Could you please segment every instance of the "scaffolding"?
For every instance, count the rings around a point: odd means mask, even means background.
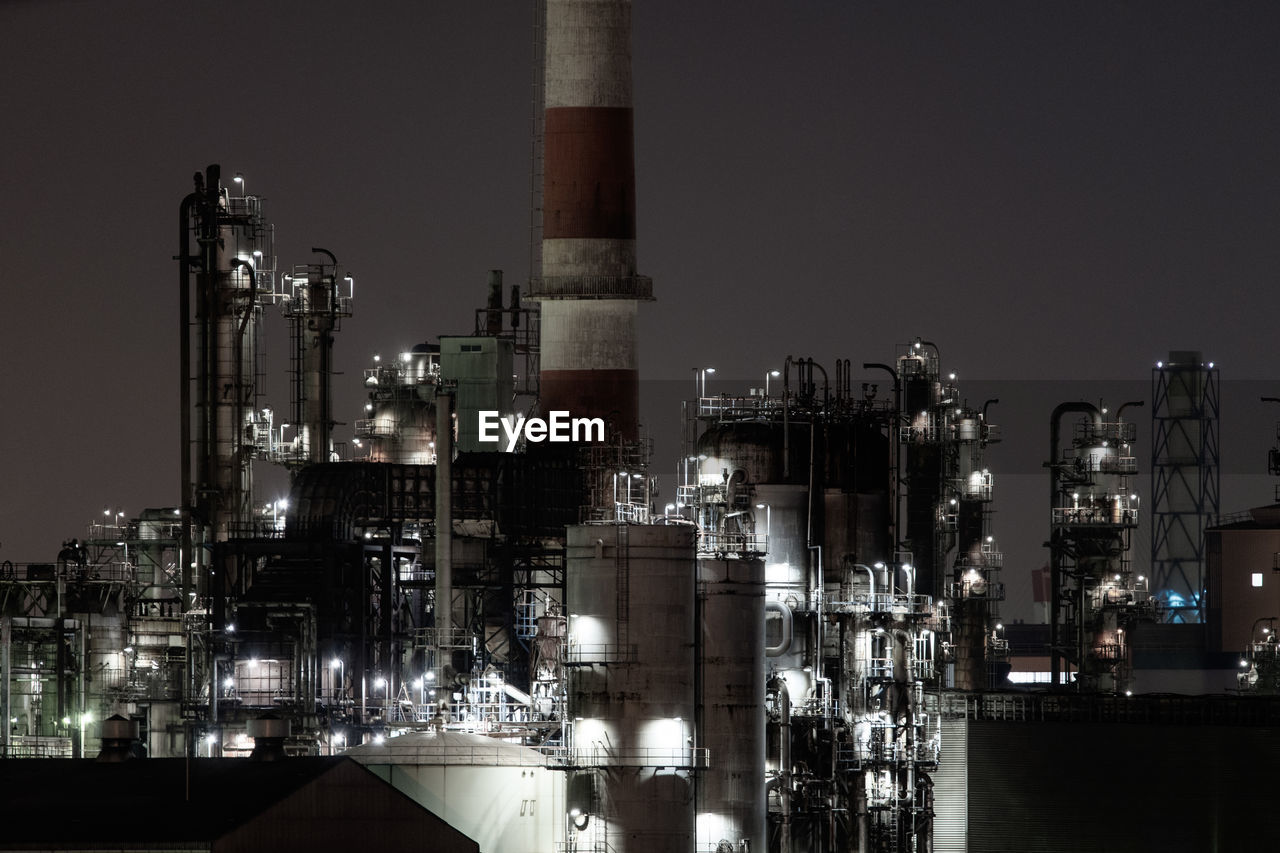
[[[1199,353],[1171,353],[1169,361],[1160,363],[1152,372],[1152,462],[1151,481],[1152,511],[1151,558],[1152,587],[1162,604],[1166,620],[1172,622],[1199,622],[1204,620],[1206,542],[1205,529],[1220,512],[1219,418],[1219,372],[1211,363],[1201,363]]]

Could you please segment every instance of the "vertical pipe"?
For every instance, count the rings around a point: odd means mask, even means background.
[[[452,521],[451,494],[452,418],[452,393],[438,388],[436,398],[436,457],[435,618],[438,644],[450,642],[453,627],[452,610]],[[438,683],[443,684],[442,671],[438,675]],[[437,666],[442,670],[438,653]]]
[[[792,358],[789,354],[784,361],[783,379],[784,383],[783,408],[783,482],[788,482],[790,474],[789,412],[790,408],[790,370]]]
[[[792,853],[791,832],[791,764],[790,723],[791,708],[789,694],[785,679],[777,678],[777,691],[780,723],[779,746],[779,769],[781,780],[779,788],[781,807],[779,842],[779,853]]]
[[[12,635],[12,617],[0,617],[0,723],[3,727],[2,743],[4,748],[0,753],[0,757],[8,758],[11,744],[11,657]]]
[[[182,599],[179,606],[179,613],[185,612],[191,605],[190,593],[192,589],[191,564],[192,546],[190,510],[193,491],[191,479],[191,362],[190,346],[191,312],[189,234],[192,207],[201,196],[202,175],[197,172],[194,177],[195,191],[184,197],[180,205],[179,218],[179,306],[180,466],[181,487],[179,494],[180,536],[178,557]]]

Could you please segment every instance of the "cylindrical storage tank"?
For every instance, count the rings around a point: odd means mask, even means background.
[[[533,749],[476,734],[446,731],[413,733],[351,748],[343,752],[476,842],[483,853],[539,853],[558,849],[557,843],[563,840],[564,775],[546,768],[544,755]]]
[[[700,745],[708,749],[711,765],[702,775],[697,812],[697,850],[714,850],[721,841],[728,841],[734,849],[766,850],[765,817],[764,602],[764,562],[755,560],[699,560],[699,592],[701,603],[701,687],[702,723]]]
[[[697,443],[699,484],[719,484],[726,475],[732,478],[737,470],[742,469],[746,483],[774,483],[783,481],[782,428],[771,423],[748,421],[738,423],[716,424],[708,427],[699,438]],[[805,425],[802,438],[807,446],[809,429]],[[804,474],[807,479],[807,460]]]
[[[370,456],[370,461],[406,464],[435,464],[436,410],[434,401],[423,400],[416,394],[403,393],[377,403],[371,413],[372,435],[378,439]]]
[[[600,789],[591,813],[578,816],[578,846],[607,842],[616,853],[687,853],[694,845],[694,809],[691,773],[696,760],[692,747],[695,705],[695,538],[692,526],[581,525],[567,528],[566,593],[570,639],[565,664],[569,669],[568,714],[574,721],[574,764],[596,770]]]

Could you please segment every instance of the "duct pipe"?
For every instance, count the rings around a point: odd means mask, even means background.
[[[503,691],[506,695],[520,703],[530,708],[535,708],[535,703],[532,697],[527,693],[518,689],[509,683],[504,681],[503,684]]]
[[[849,557],[845,557],[844,562],[846,570],[851,569],[866,571],[869,581],[869,592],[871,597],[874,598],[876,590],[875,575],[874,570],[869,566],[859,563],[855,563]]]
[[[1059,620],[1061,604],[1059,592],[1061,577],[1061,563],[1058,531],[1051,526],[1050,553],[1050,579],[1051,591],[1050,626],[1051,688],[1055,690],[1059,686],[1061,667],[1061,657]],[[1050,420],[1050,457],[1046,464],[1050,471],[1049,490],[1051,515],[1059,491],[1059,469],[1061,417],[1070,412],[1088,414],[1096,425],[1100,425],[1102,416],[1097,407],[1087,402],[1064,402],[1053,410]]]
[[[1145,406],[1145,401],[1140,400],[1124,402],[1117,410],[1116,417],[1118,422],[1122,420],[1122,415],[1125,409],[1131,407],[1139,408]]]
[[[780,613],[782,624],[782,637],[778,645],[766,647],[765,652],[767,657],[777,657],[786,653],[792,645],[794,634],[794,624],[792,611],[785,603],[776,601],[769,601],[765,603],[765,613],[772,612]]]

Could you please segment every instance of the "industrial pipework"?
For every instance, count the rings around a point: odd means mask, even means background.
[[[193,593],[195,581],[207,588],[211,545],[253,529],[251,461],[256,449],[252,438],[259,426],[256,387],[259,324],[262,302],[273,298],[271,232],[263,217],[261,201],[257,196],[234,195],[221,185],[219,165],[210,165],[203,176],[195,175],[196,191],[185,198],[180,208],[181,354],[183,521],[190,519],[193,532],[183,532],[183,565],[196,564],[197,578],[184,582],[184,589]],[[191,365],[190,312],[192,287],[194,291],[196,340],[194,372]],[[191,426],[192,412],[197,422],[193,433]]]
[[[328,256],[329,262],[294,266],[292,273],[283,277],[288,289],[282,300],[283,313],[290,323],[292,342],[293,415],[294,437],[286,441],[284,433],[288,425],[282,425],[280,446],[273,458],[294,469],[304,465],[335,460],[331,383],[333,372],[333,334],[340,329],[340,319],[350,317],[354,283],[351,275],[341,275],[334,255],[325,249],[313,248],[311,252]]]
[[[751,778],[743,769],[764,758],[770,848],[789,853],[834,850],[921,850],[931,842],[932,814],[930,773],[938,760],[938,731],[924,704],[925,686],[937,684],[936,662],[943,649],[944,611],[916,587],[915,568],[892,545],[893,444],[898,440],[898,394],[881,396],[868,382],[854,395],[847,361],[837,361],[834,384],[815,359],[785,358],[778,397],[758,388],[745,396],[709,395],[698,384],[699,398],[686,406],[686,435],[697,438],[683,449],[683,478],[673,510],[697,530],[703,613],[701,743],[709,747],[711,765],[699,796],[698,849],[755,849],[759,827],[729,793],[733,778]],[[729,713],[712,680],[729,677],[740,686],[736,703],[760,703],[760,684],[736,672],[761,644],[764,654],[766,731],[763,748],[750,725],[733,723],[734,737],[725,733],[726,718],[751,720],[747,704]],[[749,624],[730,625],[722,612],[731,590],[743,615],[761,586],[764,636]],[[752,572],[763,563],[763,585]]]
[[[938,347],[919,338],[900,350],[894,375],[902,385],[898,457],[906,490],[904,537],[899,558],[913,565],[917,590],[947,599],[953,629],[945,646],[952,671],[947,684],[966,691],[1002,686],[1007,672],[1007,645],[997,630],[998,602],[1004,599],[1004,588],[998,579],[1003,560],[991,530],[991,505],[993,498],[993,475],[984,462],[987,446],[1000,440],[1000,432],[987,418],[993,399],[976,410],[962,398],[955,372],[942,373]]]
[[[1122,420],[1124,408],[1144,405],[1139,400],[1122,405],[1113,420],[1106,420],[1107,410],[1084,402],[1066,402],[1055,408],[1050,420],[1050,489],[1051,502],[1050,571],[1051,595],[1051,677],[1054,685],[1062,684],[1063,662],[1076,668],[1075,690],[1120,693],[1129,690],[1132,647],[1127,636],[1134,624],[1156,618],[1156,604],[1150,597],[1147,577],[1132,572],[1129,555],[1132,531],[1137,527],[1139,498],[1130,480],[1138,471],[1132,445],[1136,437],[1136,424]],[[1072,412],[1084,415],[1075,424],[1069,448],[1059,447],[1062,416]]]

